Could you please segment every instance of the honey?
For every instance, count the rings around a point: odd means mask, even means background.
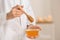
[[[38,35],[39,31],[38,29],[27,29],[26,32],[26,36],[29,37],[37,37],[39,34]]]

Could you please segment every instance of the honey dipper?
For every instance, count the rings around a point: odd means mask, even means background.
[[[30,22],[33,22],[34,20],[31,16],[26,13],[25,14]]]
[[[17,9],[21,10],[22,10],[22,11],[26,16],[30,22],[33,22],[34,21],[33,17],[32,17],[26,13],[26,12],[19,8]]]

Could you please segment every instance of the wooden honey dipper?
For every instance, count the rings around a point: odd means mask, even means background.
[[[34,20],[31,16],[26,13],[25,14],[30,22],[33,22]]]
[[[22,10],[22,11],[26,16],[30,22],[33,22],[34,20],[35,19],[26,13],[26,12],[19,8],[17,9],[21,10]]]

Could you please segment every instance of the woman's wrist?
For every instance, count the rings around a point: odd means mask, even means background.
[[[13,12],[8,12],[10,13],[7,13],[6,19],[9,20],[9,19],[13,19],[14,17],[12,13]]]

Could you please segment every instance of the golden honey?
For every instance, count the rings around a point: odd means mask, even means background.
[[[36,37],[40,34],[38,34],[39,30],[37,29],[27,29],[26,32],[26,36],[29,37]]]

